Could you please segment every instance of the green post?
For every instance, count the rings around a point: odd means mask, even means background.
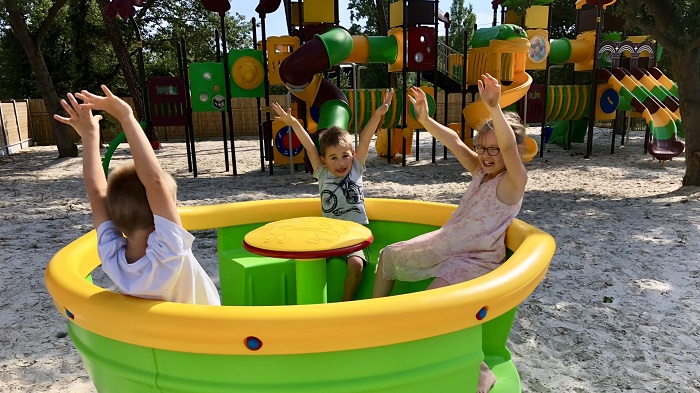
[[[326,263],[326,259],[310,259],[308,260],[296,260],[295,263],[297,300],[297,304],[318,304],[327,302]]]

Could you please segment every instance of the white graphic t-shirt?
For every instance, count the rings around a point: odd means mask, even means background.
[[[322,206],[322,213],[323,217],[352,221],[361,224],[369,224],[365,208],[362,181],[362,175],[367,168],[358,160],[354,159],[351,169],[347,176],[341,178],[334,175],[325,167],[320,165],[314,175],[319,183],[319,188]]]

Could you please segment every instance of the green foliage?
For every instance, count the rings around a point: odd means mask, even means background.
[[[516,12],[519,16],[524,17],[528,8],[533,4],[533,0],[509,0],[506,5],[509,10]]]
[[[552,14],[550,30],[550,38],[575,38],[576,34],[576,23],[577,11],[574,3],[569,0],[555,0],[550,6],[550,11]]]
[[[659,5],[658,12],[649,8],[644,1],[638,2],[621,1],[615,4],[615,11],[617,15],[623,17],[628,27],[630,32],[639,32],[652,35],[663,45],[672,51],[677,47],[685,47],[690,48],[693,43],[700,35],[700,2],[693,0],[655,0],[654,3]]]
[[[101,83],[106,83],[118,94],[129,94],[104,24],[100,10],[95,0],[71,0],[60,12],[47,34],[41,47],[43,57],[52,76],[56,90],[61,96],[64,92],[85,89],[98,90]],[[219,15],[204,9],[200,0],[166,1],[148,0],[144,8],[137,8],[138,13],[135,19],[143,39],[145,71],[147,76],[178,75],[177,42],[183,37],[186,42],[189,62],[216,61],[214,30],[221,28]],[[0,11],[0,98],[36,98],[40,96],[26,54],[10,29],[6,13]],[[228,49],[252,47],[251,23],[238,14],[225,16]],[[21,4],[25,20],[33,34],[54,2],[50,0],[28,0]],[[117,20],[135,64],[137,48],[133,24],[118,17]]]
[[[155,2],[137,22],[141,26],[144,43],[144,53],[147,75],[178,75],[177,43],[184,38],[188,62],[201,62],[216,61],[216,54],[215,31],[220,31],[220,19],[219,15],[206,10],[199,0],[188,0],[184,1],[167,1]],[[245,20],[242,15],[225,15],[224,21],[226,32],[227,50],[252,47],[251,23]]]
[[[375,36],[379,34],[379,27],[377,17],[378,14],[375,0],[349,0],[349,6],[351,26],[347,29],[354,35],[361,34],[366,34],[371,36]],[[389,0],[384,0],[385,15],[388,15],[388,4]]]
[[[474,32],[474,27],[476,23],[476,16],[473,12],[473,7],[470,3],[466,9],[464,5],[464,0],[453,0],[450,10],[450,29],[449,46],[453,49],[460,53],[464,53],[465,34],[468,41],[472,36]]]

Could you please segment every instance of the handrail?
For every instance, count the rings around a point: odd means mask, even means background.
[[[437,67],[438,71],[449,77],[455,81],[455,82],[460,83],[461,79],[461,73],[455,73],[451,72],[450,67],[450,58],[456,55],[463,59],[463,55],[440,41],[437,48],[438,49],[437,56]],[[463,60],[459,64],[463,64]]]

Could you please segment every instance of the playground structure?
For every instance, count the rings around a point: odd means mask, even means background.
[[[326,272],[329,304],[296,305],[294,263],[286,259],[261,257],[244,250],[242,240],[247,233],[268,223],[294,217],[318,216],[321,210],[318,198],[262,201],[180,208],[184,226],[190,231],[217,228],[220,284],[223,306],[190,305],[137,298],[112,292],[92,284],[91,272],[100,265],[95,245],[97,235],[92,231],[60,250],[50,262],[45,272],[46,285],[59,312],[67,319],[68,331],[98,392],[174,392],[288,392],[291,386],[306,392],[370,392],[475,391],[480,361],[484,360],[498,377],[492,393],[521,392],[519,377],[505,344],[519,304],[537,287],[547,270],[555,247],[553,237],[517,219],[506,231],[507,260],[495,270],[477,279],[440,289],[424,291],[430,280],[414,283],[397,282],[392,297],[368,300],[374,280],[374,268],[367,268],[357,302],[340,302],[346,270],[340,258],[329,259]],[[446,222],[456,205],[371,198],[365,201],[376,248],[433,230]],[[370,264],[376,265],[377,253],[370,254]]]
[[[524,27],[531,45],[526,69],[530,72],[545,71],[546,86],[533,86],[526,104],[521,106],[521,111],[528,120],[541,121],[543,129],[541,143],[545,142],[544,128],[550,120],[555,122],[555,126],[564,123],[562,129],[568,131],[566,138],[567,147],[571,148],[573,124],[587,122],[587,145],[586,158],[591,155],[594,122],[601,120],[615,120],[621,113],[627,117],[643,117],[649,127],[645,140],[645,151],[663,162],[681,154],[685,148],[677,136],[682,135],[677,86],[654,66],[660,49],[648,36],[632,36],[623,40],[621,33],[614,31],[604,31],[605,20],[610,18],[613,29],[621,27],[607,9],[617,0],[597,1],[578,0],[576,4],[577,12],[576,39],[550,39],[548,35],[551,23],[550,0],[536,0],[523,17],[508,9],[510,0],[493,0],[495,22],[498,5],[502,7],[502,22],[517,24]],[[549,86],[550,67],[561,64],[574,64],[574,84],[577,72],[591,72],[593,83],[584,85],[580,84]],[[613,131],[610,153],[614,152],[615,136]]]
[[[468,68],[458,63],[465,58],[437,41],[437,29],[439,21],[448,22],[445,15],[439,10],[437,1],[390,2],[389,7],[389,31],[387,36],[353,36],[338,25],[337,1],[308,0],[292,3],[284,2],[290,37],[265,37],[265,15],[279,9],[281,1],[262,0],[256,9],[260,15],[263,35],[260,45],[267,71],[267,79],[271,85],[286,85],[298,106],[297,117],[303,120],[311,133],[320,128],[336,126],[346,129],[360,130],[371,114],[381,102],[379,90],[360,89],[356,92],[352,89],[342,90],[324,76],[330,71],[336,71],[342,64],[387,63],[387,72],[402,73],[404,84],[398,90],[395,103],[380,124],[376,148],[380,155],[387,155],[389,159],[398,152],[402,153],[404,165],[407,149],[410,153],[413,130],[423,128],[413,117],[413,109],[406,97],[406,73],[417,72],[419,85],[422,77],[448,93],[453,92],[455,83],[463,90],[470,86],[475,92],[477,79],[484,73],[489,73],[499,78],[516,76],[514,82],[504,87],[501,105],[510,105],[525,94],[531,80],[524,71],[529,44],[520,28],[500,27],[482,33],[480,54],[473,56]],[[465,127],[478,128],[488,117],[485,107],[477,101],[466,108],[468,115],[466,122],[446,125],[462,135],[464,142],[471,143],[472,133],[465,135]],[[530,160],[537,153],[537,143],[527,137],[525,160]],[[435,115],[435,91],[433,87],[421,86],[428,96],[431,115]],[[459,82],[466,79],[455,71],[458,67],[469,74],[466,85]],[[274,126],[272,135],[281,132]]]

